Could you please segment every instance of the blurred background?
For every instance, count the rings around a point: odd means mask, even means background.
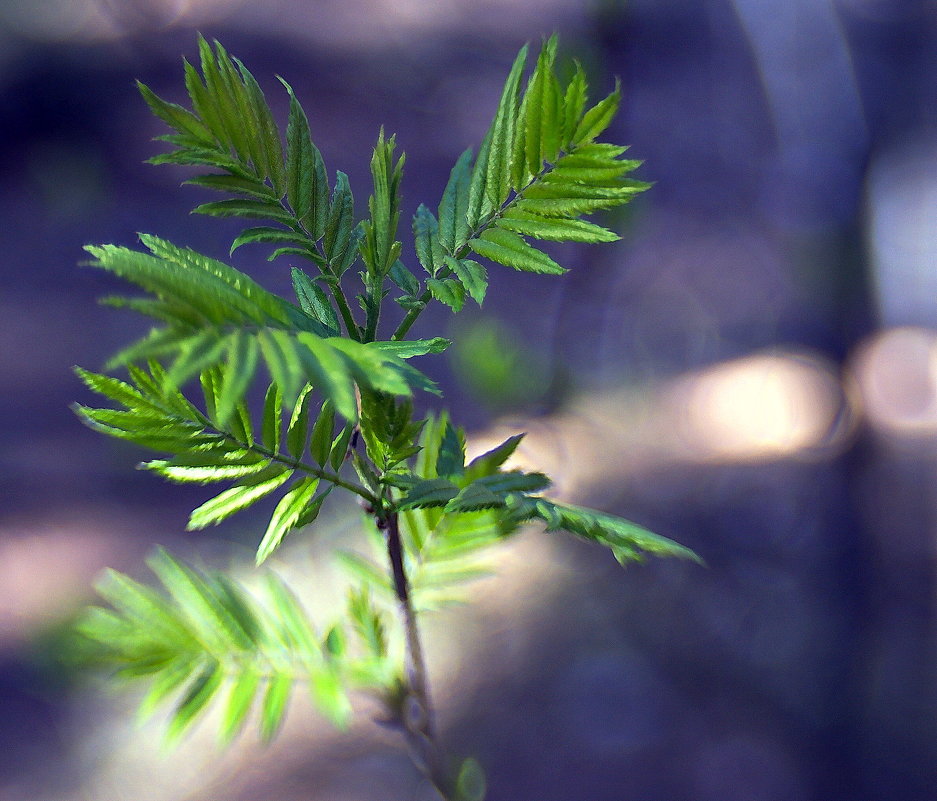
[[[162,148],[150,138],[164,132],[133,88],[137,77],[163,96],[183,103],[181,55],[196,58],[195,31],[218,38],[256,74],[281,121],[286,106],[274,73],[295,86],[330,171],[347,171],[363,214],[370,149],[382,124],[407,152],[404,220],[423,202],[435,206],[457,154],[483,137],[510,61],[522,43],[559,31],[562,53],[585,64],[596,99],[623,80],[623,109],[607,136],[646,162],[637,175],[657,184],[608,224],[624,235],[617,245],[554,249],[571,272],[561,280],[496,269],[483,311],[427,310],[414,333],[455,338],[449,355],[420,364],[447,388],[447,402],[477,451],[502,432],[529,431],[521,457],[555,476],[559,496],[626,516],[698,550],[708,566],[658,562],[622,571],[607,552],[559,535],[523,534],[500,556],[499,575],[478,585],[475,605],[426,622],[443,739],[454,752],[475,754],[488,769],[491,801],[923,801],[937,797],[937,10],[933,0],[478,0],[345,0],[341,3],[233,0],[0,0],[0,676],[0,801],[399,801],[429,798],[396,738],[370,722],[366,703],[353,730],[337,735],[299,700],[280,739],[265,749],[249,733],[229,752],[216,751],[210,725],[194,730],[175,753],[160,749],[160,721],[138,724],[130,696],[72,674],[55,659],[62,629],[93,596],[92,580],[106,564],[146,577],[141,559],[155,544],[246,577],[265,512],[198,535],[183,536],[186,515],[207,493],[168,486],[131,468],[143,455],[83,429],[67,407],[84,396],[70,366],[97,368],[146,323],[95,304],[118,285],[78,265],[86,243],[132,244],[141,229],[223,259],[239,227],[188,213],[206,194],[179,184],[188,173],[141,163]],[[305,589],[333,542],[354,536],[359,520],[350,507],[280,550],[273,567]],[[273,289],[288,292],[288,265],[243,247],[233,261]]]

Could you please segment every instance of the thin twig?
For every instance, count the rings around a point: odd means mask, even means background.
[[[403,559],[403,550],[397,513],[393,513],[385,519],[377,519],[378,528],[384,530],[395,590],[404,622],[407,645],[406,649],[407,693],[400,712],[401,720],[410,748],[413,761],[444,799],[450,799],[450,778],[446,769],[444,756],[437,742],[427,674],[415,611],[411,601],[409,584]]]

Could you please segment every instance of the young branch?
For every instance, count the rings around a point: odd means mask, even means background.
[[[411,759],[445,800],[451,798],[450,778],[446,769],[444,757],[436,737],[427,673],[415,611],[411,601],[409,584],[403,559],[403,548],[400,534],[398,514],[394,512],[386,518],[377,518],[377,526],[385,532],[388,555],[394,586],[405,628],[406,646],[407,693],[400,712],[401,720],[411,752]]]

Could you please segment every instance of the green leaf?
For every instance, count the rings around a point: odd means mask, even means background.
[[[264,447],[275,452],[279,451],[282,423],[281,410],[283,402],[279,388],[276,383],[272,383],[267,390],[264,401],[262,425],[262,443]]]
[[[220,686],[223,676],[220,666],[216,663],[210,663],[203,668],[190,685],[174,713],[166,732],[167,740],[172,741],[177,740],[209,702]]]
[[[525,435],[519,434],[510,437],[494,448],[477,457],[470,462],[465,471],[466,480],[474,481],[475,479],[495,473],[514,453]]]
[[[237,331],[228,340],[226,369],[216,403],[215,417],[218,426],[223,428],[229,420],[244,396],[256,371],[259,353],[259,346],[256,339],[243,331]]]
[[[323,466],[327,463],[331,448],[334,423],[334,410],[330,401],[326,401],[323,405],[313,427],[310,439],[310,452],[316,463]]]
[[[478,478],[475,483],[501,495],[521,492],[526,493],[540,491],[550,487],[551,481],[544,473],[515,470],[513,471],[497,472]]]
[[[286,169],[287,199],[296,216],[317,240],[323,236],[329,211],[328,196],[329,189],[325,167],[321,154],[311,139],[307,118],[290,85],[280,78],[289,95],[290,103],[287,131],[287,156]]]
[[[469,237],[470,229],[467,214],[469,202],[469,190],[472,178],[471,168],[472,150],[467,148],[461,155],[452,169],[438,209],[439,241],[444,250],[451,255],[455,254]],[[401,287],[415,295],[417,290],[408,290]]]
[[[438,271],[442,261],[442,253],[438,239],[438,224],[436,219],[425,205],[421,203],[413,217],[412,227],[416,252],[419,262],[430,276],[435,276]]]
[[[139,465],[145,469],[157,473],[167,479],[179,483],[198,483],[202,484],[227,480],[238,479],[261,472],[269,465],[269,461],[251,455],[252,461],[243,461],[223,462],[214,454],[195,453],[191,454],[184,454],[171,460],[152,460]]]
[[[568,149],[572,141],[574,133],[582,117],[587,99],[587,84],[585,74],[580,64],[575,62],[575,71],[566,89],[563,101],[563,115],[564,119],[562,135],[563,149]]]
[[[250,670],[246,670],[234,680],[231,686],[222,719],[220,736],[223,743],[229,743],[242,729],[259,687],[260,679],[258,674]]]
[[[399,259],[392,265],[389,275],[394,284],[411,296],[415,296],[419,293],[420,285],[419,281]]]
[[[481,306],[485,296],[488,282],[485,268],[473,260],[465,259],[456,259],[446,255],[445,263],[459,279],[472,298]]]
[[[261,734],[264,741],[268,742],[272,740],[281,726],[285,716],[287,703],[292,689],[293,679],[287,675],[279,675],[271,678],[269,682],[263,699],[261,717]]]
[[[515,165],[515,186],[521,187],[530,177],[538,174],[545,159],[552,161],[555,157],[559,147],[557,112],[557,100],[553,75],[553,66],[556,54],[557,38],[554,34],[544,45],[540,52],[536,66],[530,78],[525,96],[525,112],[524,137],[521,162],[524,169],[519,165]]]
[[[439,476],[453,476],[462,475],[464,471],[465,448],[463,432],[455,427],[451,422],[447,420],[442,430],[442,435],[435,467]]]
[[[199,530],[211,525],[216,525],[231,515],[248,507],[275,490],[289,479],[292,471],[277,467],[272,467],[259,475],[260,480],[240,484],[224,491],[198,507],[190,515],[186,530]]]
[[[330,262],[339,262],[351,244],[354,225],[354,202],[347,175],[341,171],[337,171],[335,185],[332,196],[329,214],[324,233],[323,245],[325,253]]]
[[[398,505],[399,510],[439,506],[443,506],[459,494],[459,489],[453,482],[446,478],[433,478],[418,482],[407,491],[407,495]]]
[[[294,232],[289,230],[264,226],[246,228],[233,242],[229,251],[229,255],[243,245],[251,243],[295,243],[303,240]]]
[[[335,725],[341,729],[347,728],[352,709],[346,693],[342,687],[340,679],[333,671],[323,671],[313,675],[311,683],[311,689],[314,701],[322,713]]]
[[[478,176],[479,168],[477,164],[470,189],[470,196],[477,192],[476,181],[484,183],[484,197],[481,204],[481,215],[486,214],[500,207],[507,198],[511,187],[511,161],[517,126],[517,113],[520,80],[526,61],[528,48],[525,44],[518,54],[508,75],[489,134],[489,148],[484,177]]]
[[[308,437],[308,407],[307,398],[312,389],[311,385],[307,384],[300,393],[294,405],[287,431],[286,438],[287,450],[294,459],[301,460],[306,448]]]
[[[257,178],[245,178],[239,175],[221,174],[205,174],[185,180],[184,184],[196,185],[219,191],[227,192],[233,194],[245,194],[269,203],[278,203],[278,198],[273,189]]]
[[[567,271],[544,253],[530,246],[522,237],[501,228],[492,227],[485,230],[479,238],[473,239],[468,242],[469,247],[480,256],[521,271],[550,274],[561,274]]]
[[[562,529],[607,546],[612,549],[619,561],[640,559],[642,552],[665,557],[678,557],[701,563],[699,556],[689,549],[673,541],[655,534],[642,527],[621,518],[583,507],[560,503],[541,498],[517,498],[513,500],[514,510],[513,514],[516,519],[541,519],[546,523],[548,531]]]
[[[238,217],[273,220],[287,225],[294,221],[290,212],[285,212],[279,204],[266,201],[236,198],[205,203],[200,205],[193,209],[193,213],[225,218],[226,217]]]
[[[162,100],[145,85],[141,81],[136,81],[137,87],[152,112],[174,129],[180,133],[190,135],[210,148],[214,143],[214,138],[206,126],[193,114],[179,105]]]
[[[588,221],[541,217],[512,210],[511,213],[499,219],[496,224],[499,227],[515,233],[543,240],[560,241],[570,241],[592,243],[617,241],[621,238],[611,231]]]
[[[371,168],[373,183],[373,192],[369,200],[370,219],[362,226],[363,236],[360,251],[369,275],[376,279],[383,278],[400,255],[400,242],[395,240],[399,219],[399,187],[405,158],[403,154],[394,165],[393,155],[396,145],[396,137],[385,140],[382,127],[372,155]],[[371,324],[376,324],[376,317]]]
[[[431,353],[436,354],[443,352],[451,345],[452,341],[443,337],[435,337],[428,340],[375,341],[368,346],[402,359],[406,359]]]
[[[460,311],[463,307],[465,295],[465,287],[458,281],[450,278],[440,279],[431,278],[426,280],[426,285],[433,297],[448,306],[455,312]]]
[[[282,197],[285,192],[285,180],[280,135],[262,91],[254,77],[241,61],[234,59],[243,80],[252,117],[257,134],[259,149],[263,162],[263,171],[270,179],[277,197]]]
[[[252,647],[251,633],[244,628],[237,616],[233,614],[213,588],[199,573],[176,559],[161,548],[147,562],[149,567],[159,578],[177,604],[183,616],[194,630],[198,632],[200,639],[220,651],[236,649],[248,649]]]
[[[346,425],[339,433],[333,441],[331,448],[329,459],[329,463],[333,470],[338,471],[344,462],[348,452],[348,446],[355,429],[354,425]]]
[[[586,112],[578,123],[571,138],[572,144],[580,144],[591,141],[606,129],[617,112],[621,100],[620,83],[616,78],[616,86],[613,92]]]
[[[297,482],[281,499],[274,511],[263,538],[258,548],[256,556],[256,564],[262,564],[280,544],[285,535],[295,527],[306,507],[312,500],[319,483],[319,479],[314,477],[306,477]]]
[[[338,336],[340,332],[339,322],[335,311],[326,293],[299,268],[293,267],[291,271],[294,291],[303,311],[317,320],[325,326],[331,336]]]
[[[446,513],[475,511],[483,509],[495,508],[504,506],[504,499],[478,481],[465,487],[445,505],[444,509]]]

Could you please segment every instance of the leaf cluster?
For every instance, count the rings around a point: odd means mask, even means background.
[[[110,607],[89,607],[77,629],[95,648],[90,656],[99,664],[113,666],[119,679],[152,678],[150,688],[140,704],[141,714],[148,715],[164,704],[172,703],[166,738],[174,741],[217,700],[220,708],[219,737],[228,742],[245,726],[253,706],[259,709],[260,734],[269,741],[281,726],[295,684],[306,684],[317,707],[340,727],[346,725],[351,711],[346,688],[355,676],[374,674],[373,660],[386,660],[385,642],[370,636],[366,643],[368,653],[356,667],[352,659],[343,659],[342,628],[331,628],[324,634],[316,631],[296,597],[282,580],[268,572],[260,600],[223,573],[197,571],[161,550],[147,561],[163,587],[161,592],[110,569],[97,584],[97,590]]]
[[[227,687],[220,730],[227,740],[242,727],[251,706],[260,704],[262,735],[273,736],[295,683],[308,683],[319,707],[340,724],[348,717],[347,686],[376,688],[392,711],[411,693],[402,664],[414,623],[408,616],[458,600],[463,584],[488,572],[488,549],[527,522],[537,521],[604,545],[622,564],[651,555],[696,558],[688,549],[619,518],[545,498],[549,477],[508,467],[522,434],[467,462],[464,433],[444,414],[416,414],[416,391],[438,393],[437,386],[407,360],[441,352],[450,344],[445,338],[405,339],[420,312],[434,299],[459,312],[468,297],[481,306],[489,287],[488,269],[478,259],[528,272],[558,274],[566,270],[532,242],[611,242],[617,234],[583,217],[626,203],[650,185],[627,177],[640,162],[621,158],[627,148],[595,141],[610,125],[620,102],[619,88],[590,107],[584,71],[577,64],[566,81],[556,75],[557,37],[546,40],[525,83],[526,46],[510,69],[495,115],[476,157],[469,149],[457,159],[435,211],[420,203],[410,224],[422,278],[404,264],[399,232],[404,155],[397,155],[395,137],[380,132],[371,159],[372,190],[366,219],[357,219],[348,177],[338,170],[331,181],[303,108],[288,82],[289,113],[283,138],[257,81],[239,60],[199,37],[199,68],[183,63],[191,109],[167,102],[140,83],[145,102],[173,131],[161,138],[174,148],[150,160],[196,167],[191,183],[227,196],[198,206],[197,213],[252,221],[230,246],[273,244],[273,255],[302,258],[314,272],[291,266],[294,302],[271,293],[246,274],[218,260],[147,234],[140,237],[146,252],[113,245],[88,246],[92,264],[142,289],[142,297],[108,297],[107,302],[154,318],[158,326],[112,358],[108,366],[126,368],[127,380],[77,368],[87,388],[108,401],[108,407],[75,406],[79,417],[95,430],[161,453],[140,466],[173,482],[227,485],[190,513],[189,530],[215,525],[269,497],[277,500],[255,554],[260,564],[293,532],[314,523],[335,488],[354,494],[367,510],[377,558],[347,551],[340,557],[355,582],[342,621],[318,633],[286,586],[272,576],[261,599],[220,574],[198,572],[160,551],[150,563],[164,589],[161,593],[111,571],[98,587],[111,609],[92,608],[80,629],[122,676],[153,678],[144,709],[175,697],[169,735],[178,736]],[[395,300],[407,313],[387,339],[379,339],[382,306],[390,283],[402,292]],[[346,297],[346,284],[360,259],[358,313]],[[388,606],[400,603],[408,619],[389,623]],[[474,769],[467,769],[465,783],[478,783]]]

